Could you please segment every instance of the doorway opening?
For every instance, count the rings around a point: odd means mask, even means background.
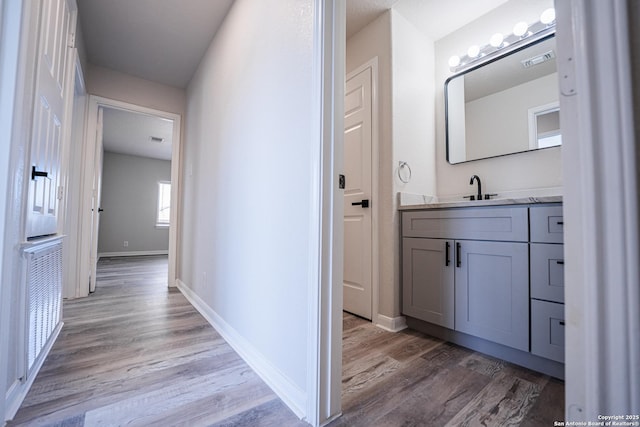
[[[94,218],[92,233],[96,230],[97,245],[92,241],[92,257],[96,257],[96,262],[105,257],[135,257],[157,255],[168,255],[169,247],[171,200],[171,180],[173,121],[155,116],[105,106],[102,111],[103,118],[102,151],[97,153],[97,159],[102,162],[96,166],[98,177],[97,199],[98,213]],[[91,291],[95,290],[96,281],[91,280]]]
[[[95,290],[97,261],[102,256],[168,255],[167,285],[173,287],[176,281],[178,210],[176,201],[180,200],[180,139],[181,117],[177,114],[152,109],[96,96],[91,96],[89,102],[86,144],[84,155],[84,169],[82,175],[82,194],[81,255],[79,273],[80,285],[79,296],[86,296]]]

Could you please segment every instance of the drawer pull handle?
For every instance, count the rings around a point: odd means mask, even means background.
[[[557,225],[564,225],[564,222],[562,221],[557,221]]]
[[[445,244],[445,266],[447,266],[448,267],[450,263],[450,244],[451,243],[447,242]]]
[[[565,326],[565,322],[563,321],[559,321],[559,325],[561,326]]]
[[[559,265],[564,265],[564,260],[556,260],[556,263]]]
[[[456,242],[456,265],[459,269],[461,266],[461,244],[458,242]]]

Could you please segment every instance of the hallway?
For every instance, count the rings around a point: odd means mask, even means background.
[[[144,256],[146,257],[102,258],[98,264],[97,291],[88,298],[65,301],[63,315],[65,324],[58,339],[15,418],[9,425],[58,425],[71,426],[94,425],[241,425],[286,426],[307,425],[298,419],[188,302],[178,290],[166,288],[167,256]]]

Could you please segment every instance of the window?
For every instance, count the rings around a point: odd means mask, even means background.
[[[157,226],[168,227],[170,222],[170,209],[171,187],[171,182],[161,181],[158,184],[158,202],[157,219],[156,224]]]

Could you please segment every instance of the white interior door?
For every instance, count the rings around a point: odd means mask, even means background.
[[[372,189],[372,68],[367,68],[347,80],[345,94],[345,116],[344,165],[346,181],[344,196],[344,255],[343,304],[344,310],[368,319],[372,318],[372,212],[371,207],[376,201],[371,199]]]
[[[29,182],[26,233],[26,238],[54,234],[58,231],[59,192],[61,168],[61,154],[65,117],[66,103],[69,97],[68,71],[72,41],[73,6],[62,0],[49,0],[42,2],[41,23],[36,76],[36,93],[33,114],[33,130],[30,148]]]
[[[103,107],[98,108],[98,117],[96,131],[95,164],[94,169],[92,195],[91,228],[91,238],[90,255],[89,259],[90,263],[90,274],[89,291],[94,292],[96,288],[96,276],[98,257],[98,245],[99,223],[101,208],[101,184],[103,156]]]

